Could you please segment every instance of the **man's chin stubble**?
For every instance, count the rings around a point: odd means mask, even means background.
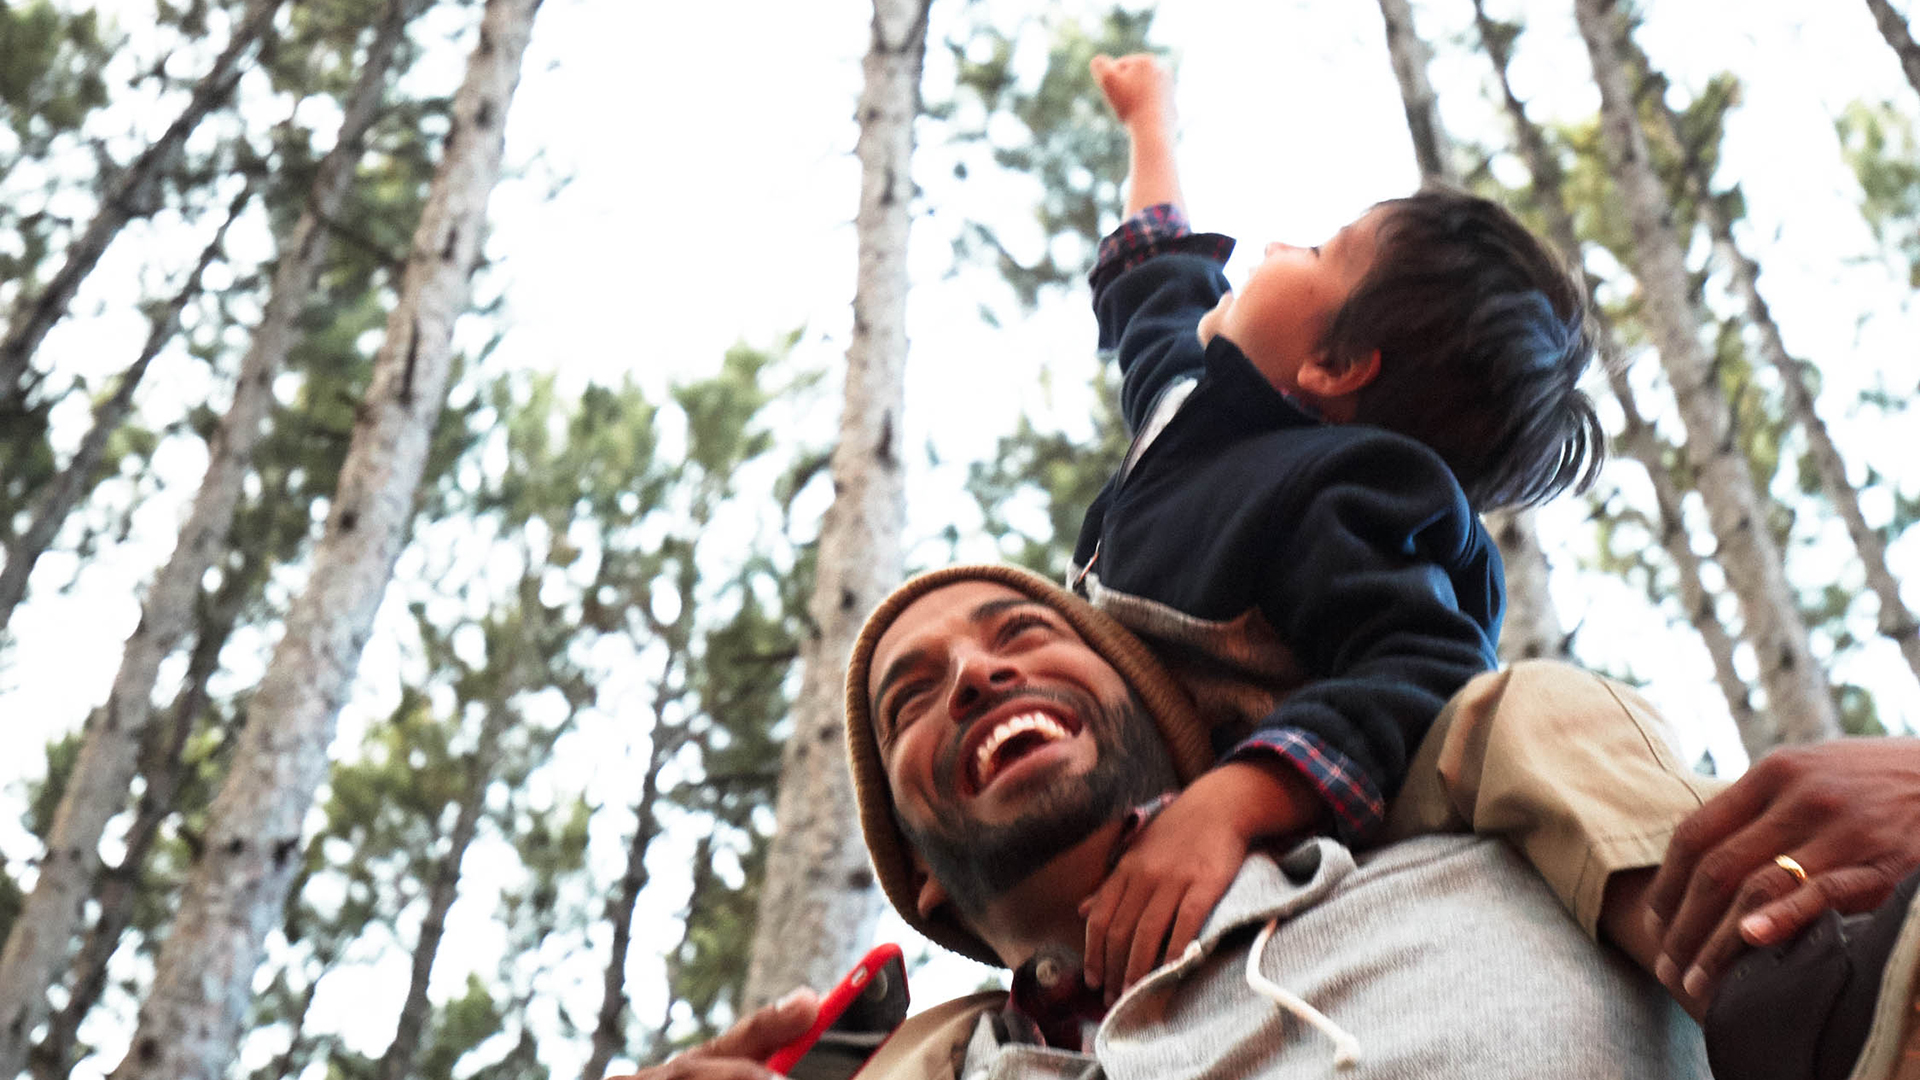
[[[902,829],[963,916],[983,913],[987,903],[1033,875],[1060,853],[1076,845],[1104,825],[1178,785],[1152,721],[1136,698],[1117,706],[1101,704],[1090,709],[1089,723],[1098,752],[1093,768],[1077,780],[1057,784],[1037,797],[1037,802],[1015,821],[993,826],[966,824],[950,829],[944,821],[920,830],[902,821]]]

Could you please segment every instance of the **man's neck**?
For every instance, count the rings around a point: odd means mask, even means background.
[[[1117,821],[1102,826],[1024,880],[991,901],[976,923],[976,930],[1010,968],[1017,968],[1044,947],[1065,948],[1078,956],[1085,944],[1085,921],[1079,905],[1106,878],[1125,823]]]

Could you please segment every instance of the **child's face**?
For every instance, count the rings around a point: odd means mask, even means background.
[[[1371,266],[1376,252],[1376,236],[1387,210],[1376,206],[1317,247],[1302,248],[1273,242],[1238,292],[1228,294],[1199,322],[1199,334],[1204,343],[1218,333],[1238,347],[1273,386],[1285,392],[1317,401],[1318,395],[1301,385],[1301,369],[1324,362],[1318,347],[1333,318]]]

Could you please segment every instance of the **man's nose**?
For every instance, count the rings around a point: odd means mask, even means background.
[[[1016,667],[1002,658],[976,653],[963,659],[958,668],[950,698],[950,714],[955,720],[964,721],[984,702],[1018,685],[1020,677]]]

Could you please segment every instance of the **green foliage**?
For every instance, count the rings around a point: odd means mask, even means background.
[[[0,944],[5,942],[25,903],[25,895],[11,875],[0,869]]]
[[[505,1017],[502,1009],[478,976],[469,975],[464,995],[446,1002],[437,1012],[433,1032],[413,1074],[425,1080],[453,1080],[455,1068],[466,1055],[503,1030]]]
[[[1883,736],[1890,733],[1879,716],[1874,696],[1866,689],[1855,684],[1841,683],[1834,688],[1843,732],[1850,736]]]
[[[1920,140],[1916,140],[1912,119],[1890,103],[1850,102],[1835,122],[1844,161],[1851,168],[1862,190],[1861,213],[1876,240],[1889,252],[1907,263],[1909,285],[1920,290]]]
[[[1110,367],[1097,370],[1094,382],[1095,407],[1092,439],[1072,437],[1063,432],[1040,430],[1024,415],[1013,433],[998,440],[993,457],[969,466],[967,489],[981,509],[984,530],[995,539],[1004,558],[1059,581],[1067,572],[1082,517],[1105,482],[1118,468],[1130,443],[1119,411],[1117,378]],[[1044,529],[1022,525],[1022,510],[1027,511],[1026,520],[1044,520]]]
[[[1119,223],[1127,161],[1126,134],[1111,115],[1087,68],[1093,55],[1117,55],[1148,50],[1153,11],[1115,7],[1086,23],[1054,13],[1023,20],[1010,31],[978,22],[963,29],[960,39],[947,42],[957,69],[955,98],[928,106],[930,115],[947,118],[946,135],[955,146],[985,146],[997,167],[1037,180],[1041,195],[1030,211],[1043,243],[1038,257],[1020,257],[1002,238],[1012,223],[968,219],[954,242],[956,264],[986,262],[996,268],[1025,308],[1031,309],[1045,288],[1076,285],[1092,267],[1097,239]],[[1036,76],[1015,68],[1023,43],[1037,36],[1048,43],[1046,68]],[[956,176],[964,180],[972,166],[963,155],[955,165]]]
[[[997,270],[1024,309],[1032,309],[1047,289],[1078,287],[1093,264],[1099,239],[1120,223],[1128,143],[1089,72],[1091,57],[1156,50],[1150,39],[1154,11],[1116,6],[1085,20],[1056,14],[1024,20],[1010,30],[974,23],[948,44],[957,66],[956,98],[935,107],[935,114],[948,118],[947,137],[962,150],[985,145],[996,168],[1031,179],[1038,194],[1029,211],[1040,240],[1038,258],[1018,258],[1001,234],[1026,226],[970,219],[955,242],[956,264],[986,262]],[[1123,456],[1129,439],[1118,411],[1116,378],[1109,372],[1096,371],[1091,437],[1075,437],[1022,418],[1013,434],[1000,438],[990,459],[970,465],[966,487],[982,511],[984,528],[1006,558],[1057,578],[1065,572],[1083,513]],[[1044,40],[1046,64],[1041,72],[1021,71],[1016,60]]]
[[[58,806],[78,757],[83,741],[82,733],[74,732],[49,741],[45,747],[46,768],[43,778],[29,783],[26,824],[29,831],[43,840],[50,834]]]
[[[56,136],[78,130],[92,111],[107,103],[108,95],[102,69],[117,44],[102,33],[97,12],[63,13],[45,0],[33,0],[23,4],[0,4],[0,116],[20,141],[22,158],[40,156]]]

